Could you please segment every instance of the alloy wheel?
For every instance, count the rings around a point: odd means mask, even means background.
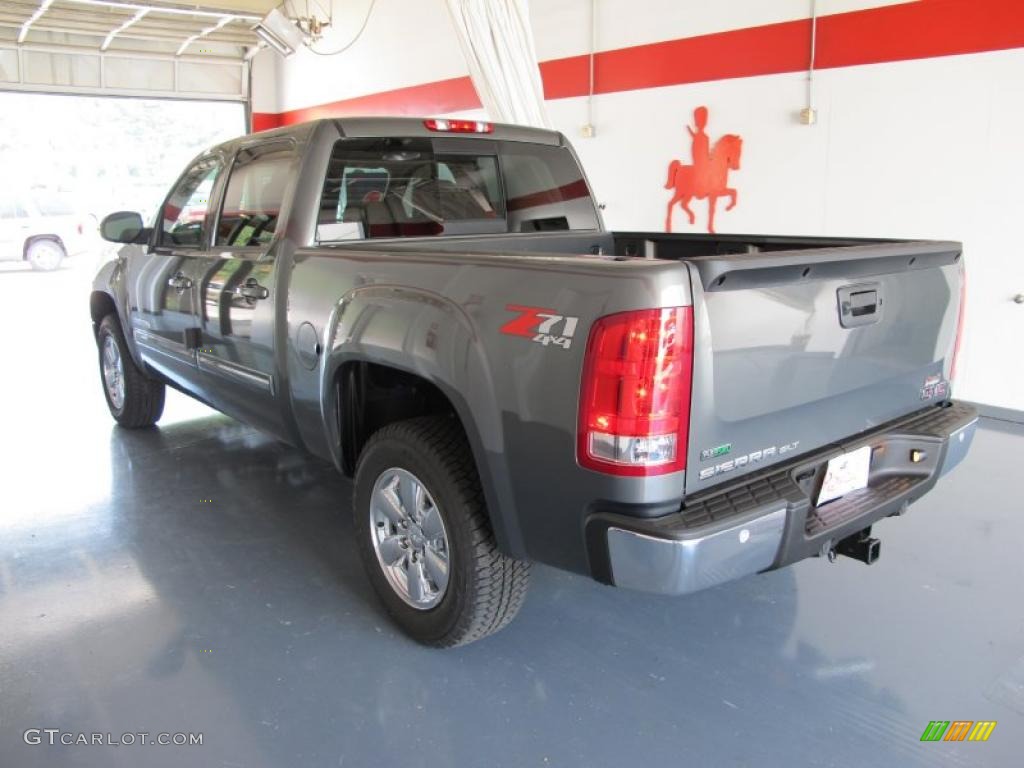
[[[443,600],[449,581],[449,541],[440,510],[422,482],[409,471],[399,468],[390,468],[381,473],[374,485],[370,502],[370,534],[378,561],[390,586],[408,605],[421,610],[431,609]]]

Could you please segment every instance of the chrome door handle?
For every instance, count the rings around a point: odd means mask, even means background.
[[[266,299],[269,295],[269,290],[258,283],[255,278],[250,277],[241,285],[235,288],[233,292],[236,295],[251,300]]]
[[[1013,297],[1013,299],[1014,303],[1019,304],[1024,304],[1024,294],[1018,294]]]
[[[167,283],[169,287],[171,287],[179,291],[183,291],[192,288],[192,280],[179,272],[170,278],[169,278]]]

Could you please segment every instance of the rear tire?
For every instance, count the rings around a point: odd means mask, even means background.
[[[396,623],[417,642],[436,647],[450,647],[470,643],[500,630],[514,618],[525,600],[531,564],[511,558],[498,551],[475,465],[460,424],[453,416],[418,417],[384,427],[370,438],[360,456],[356,471],[353,509],[355,532],[361,557],[373,587]],[[419,501],[411,503],[401,497],[405,486],[414,489],[418,483],[422,491],[409,491]],[[439,551],[447,567],[431,571],[429,558],[439,559]],[[413,578],[425,578],[424,586],[410,591]],[[442,547],[432,548],[431,543],[444,542]],[[423,576],[415,577],[417,564]]]
[[[117,315],[109,314],[101,321],[97,335],[101,381],[110,413],[120,426],[132,429],[153,426],[162,415],[165,399],[165,385],[146,376],[135,364],[128,349]]]
[[[27,249],[25,257],[35,271],[52,271],[57,270],[67,254],[65,250],[59,242],[51,239],[40,239],[32,242]]]

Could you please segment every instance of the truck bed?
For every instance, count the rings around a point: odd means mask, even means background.
[[[680,262],[680,279],[689,283],[694,309],[693,380],[686,485],[689,494],[822,447],[906,415],[948,396],[952,354],[960,307],[961,245],[957,242],[757,235],[706,235],[647,232],[568,232],[454,237],[357,244],[358,249],[379,248],[394,251],[437,251],[456,254],[499,254],[555,258],[568,256],[619,262],[648,260]]]

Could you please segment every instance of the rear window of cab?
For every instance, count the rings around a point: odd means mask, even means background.
[[[597,219],[585,180],[573,155],[564,147],[498,142],[499,151],[437,151],[431,139],[421,138],[340,139],[334,146],[323,186],[317,224],[317,242],[324,243],[380,238],[396,238],[598,228]]]

